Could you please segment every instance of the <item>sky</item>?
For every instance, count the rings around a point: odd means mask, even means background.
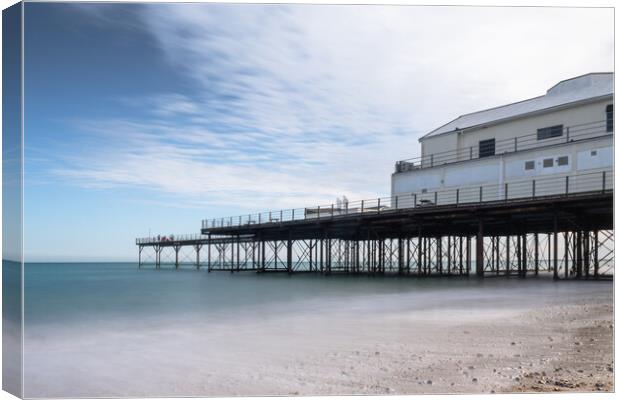
[[[194,4],[105,4],[25,3],[24,129],[25,135],[24,228],[26,261],[137,260],[134,238],[156,234],[199,233],[201,219],[331,203],[344,194],[351,200],[388,195],[395,161],[420,155],[419,137],[462,114],[540,95],[558,81],[590,72],[613,71],[613,13],[612,9],[463,7]]]

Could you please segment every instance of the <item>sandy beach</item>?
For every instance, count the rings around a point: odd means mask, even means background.
[[[269,334],[280,338],[278,346],[282,352],[262,346],[262,352],[281,353],[280,362],[266,364],[253,372],[246,370],[246,379],[237,378],[235,384],[218,385],[219,377],[213,383],[220,395],[280,394],[285,395],[373,394],[461,393],[538,392],[545,391],[613,391],[613,339],[612,300],[605,295],[577,299],[573,304],[545,305],[530,311],[469,311],[444,315],[434,313],[400,314],[387,315],[377,320],[377,314],[370,320],[361,315],[354,321],[342,320],[338,323],[323,324],[320,318],[295,321],[296,328],[286,338],[274,331]]]
[[[98,314],[66,324],[48,323],[26,327],[26,396],[31,397],[157,396],[317,395],[527,392],[554,391],[613,391],[613,286],[611,282],[554,282],[545,279],[429,280],[384,280],[369,278],[275,277],[179,274],[171,275],[180,291],[170,288],[157,293],[178,293],[179,298],[164,298],[163,304],[173,304],[165,314],[159,306],[146,313]],[[213,309],[215,298],[228,302],[241,296],[215,292],[220,287],[252,295],[237,307],[220,310],[222,303]],[[201,302],[181,291],[198,277],[206,277],[195,286],[210,296]],[[141,298],[146,306],[152,299],[147,296],[123,297],[115,307],[134,307]],[[248,299],[263,299],[270,293],[277,296],[267,303]],[[141,279],[150,288],[151,275],[141,275]],[[153,273],[152,280],[159,284],[164,276]],[[190,301],[196,309],[186,311]],[[91,294],[84,291],[86,302]]]

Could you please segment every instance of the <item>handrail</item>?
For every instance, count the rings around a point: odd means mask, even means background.
[[[504,154],[575,141],[594,138],[609,135],[614,132],[607,132],[607,121],[604,120],[564,127],[561,136],[538,140],[538,133],[530,133],[501,140],[495,142],[494,155]],[[395,172],[397,173],[426,168],[463,161],[481,158],[486,156],[480,157],[478,146],[470,146],[470,147],[434,153],[432,154],[405,159],[397,161],[395,165]]]
[[[496,201],[507,201],[521,199],[536,198],[552,195],[566,195],[597,191],[603,193],[613,191],[614,179],[613,169],[587,173],[580,173],[569,175],[559,174],[502,183],[462,187],[454,187],[428,192],[415,192],[393,196],[345,202],[338,206],[333,204],[302,208],[271,211],[221,218],[202,220],[202,230],[241,226],[260,225],[275,225],[293,221],[334,219],[354,215],[378,214],[419,207],[431,207],[447,205],[468,205]]]

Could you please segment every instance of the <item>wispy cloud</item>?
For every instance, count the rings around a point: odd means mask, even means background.
[[[327,202],[344,193],[351,199],[389,193],[389,178],[395,160],[419,155],[417,137],[462,113],[539,94],[560,79],[612,66],[612,14],[607,10],[322,6],[180,4],[144,6],[141,21],[168,61],[196,85],[186,93],[164,93],[141,98],[120,99],[129,107],[148,111],[143,118],[106,119],[76,122],[84,134],[100,140],[97,146],[65,159],[69,166],[54,169],[54,174],[87,187],[137,187],[173,196],[190,205],[232,204],[244,209],[256,209],[298,206]]]

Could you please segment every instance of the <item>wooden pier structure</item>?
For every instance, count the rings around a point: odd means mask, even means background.
[[[452,191],[419,194],[413,193],[405,198],[383,198],[311,208],[284,210],[203,221],[200,234],[136,239],[139,253],[139,267],[153,266],[190,267],[210,271],[240,272],[244,271],[298,273],[422,276],[519,276],[546,274],[556,279],[608,279],[613,277],[613,170],[593,173],[549,178],[509,184],[456,189]]]

